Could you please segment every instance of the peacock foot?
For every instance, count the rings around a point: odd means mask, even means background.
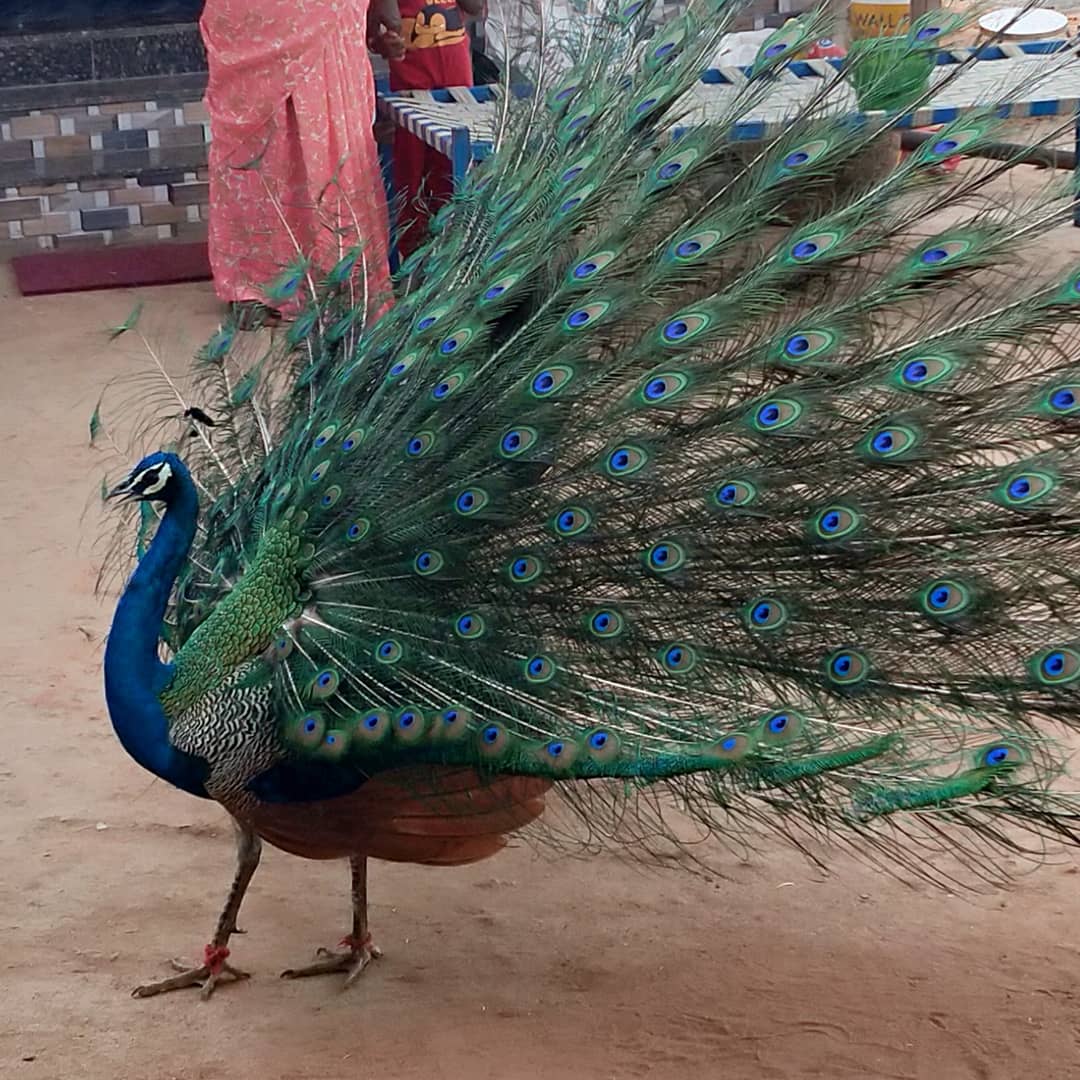
[[[360,938],[347,936],[339,943],[349,951],[335,952],[321,947],[316,954],[319,958],[315,963],[299,969],[289,969],[281,973],[281,978],[292,979],[342,972],[346,972],[345,987],[349,987],[373,960],[379,959],[382,955],[381,950],[373,944],[370,934]]]
[[[202,1000],[208,1000],[218,983],[227,975],[229,981],[238,981],[249,978],[249,974],[228,964],[229,949],[223,946],[207,945],[204,950],[204,963],[198,967],[190,967],[182,961],[172,959],[171,966],[180,974],[157,982],[138,986],[132,992],[132,997],[143,998],[193,986],[200,986]]]

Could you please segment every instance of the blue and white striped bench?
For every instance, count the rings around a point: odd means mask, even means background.
[[[991,103],[1000,104],[1002,115],[1020,119],[1065,115],[1077,116],[1077,144],[1080,148],[1080,58],[1065,62],[1057,54],[1071,47],[1061,40],[944,51],[937,56],[939,68],[962,63],[977,51],[981,61],[964,72],[923,107],[900,120],[899,127],[926,127],[950,122],[964,113]],[[378,95],[378,112],[450,159],[455,182],[462,180],[471,164],[491,155],[501,87],[477,86]],[[835,78],[843,60],[794,61],[783,73],[777,92],[763,105],[749,111],[735,127],[735,138],[761,139],[784,124],[795,107],[821,89],[819,80]],[[720,113],[746,78],[746,68],[711,68],[688,98],[692,115],[701,122]],[[830,111],[857,113],[853,92],[846,85],[830,96]],[[515,88],[515,96],[526,96],[527,89]]]

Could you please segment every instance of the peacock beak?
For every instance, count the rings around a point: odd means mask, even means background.
[[[106,493],[105,499],[108,500],[119,498],[124,501],[133,497],[134,493],[131,486],[132,478],[129,477]]]

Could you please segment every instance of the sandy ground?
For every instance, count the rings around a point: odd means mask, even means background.
[[[527,1078],[911,1078],[1004,1080],[1080,1077],[1080,878],[1070,862],[1048,866],[1004,894],[970,898],[901,885],[840,857],[829,877],[770,845],[753,866],[731,865],[727,880],[708,881],[672,872],[645,874],[608,858],[550,863],[520,848],[471,869],[439,870],[373,865],[372,926],[386,956],[347,994],[334,979],[282,982],[276,974],[341,936],[348,916],[346,867],[309,863],[269,850],[249,894],[232,958],[255,977],[202,1003],[193,991],[140,1002],[127,996],[132,985],[163,973],[167,956],[199,953],[212,928],[233,866],[232,834],[222,811],[153,781],[127,758],[111,732],[102,701],[100,663],[110,607],[92,596],[101,460],[86,444],[86,423],[102,381],[132,361],[101,332],[131,311],[131,294],[108,293],[23,300],[0,266],[1,619],[0,625],[0,1076],[7,1080],[352,1080],[517,1080]],[[210,328],[216,309],[207,286],[146,291],[147,321],[167,339],[170,360],[180,366]],[[1044,253],[1064,265],[1080,253],[1080,231],[1063,229]]]

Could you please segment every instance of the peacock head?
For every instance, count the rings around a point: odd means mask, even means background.
[[[168,504],[174,499],[188,473],[185,466],[175,454],[158,451],[146,456],[134,467],[126,478],[108,493],[108,498],[120,498],[126,501],[155,501]]]

